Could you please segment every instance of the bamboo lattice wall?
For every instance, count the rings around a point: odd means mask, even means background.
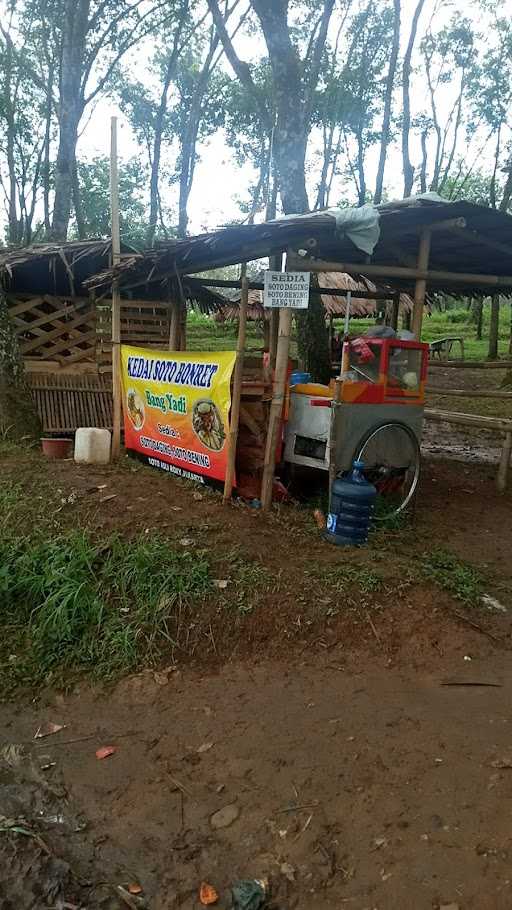
[[[34,296],[7,294],[9,312],[14,324],[23,357],[29,370],[40,364],[48,364],[48,370],[56,369],[65,371],[69,367],[74,369],[86,365],[101,372],[111,372],[111,302],[108,298],[97,302],[91,297],[78,298],[48,295]],[[121,342],[138,346],[168,348],[169,340],[171,307],[166,302],[122,299],[121,304]]]

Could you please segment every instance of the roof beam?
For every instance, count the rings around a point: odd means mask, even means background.
[[[508,245],[487,237],[479,232],[455,226],[449,230],[455,235],[466,241],[476,245],[482,245],[506,255],[512,258],[512,246]]]
[[[428,269],[429,270],[374,264],[376,263],[344,263],[309,259],[295,255],[289,254],[289,261],[290,269],[317,272],[343,272],[352,275],[378,276],[402,280],[423,280],[433,282],[442,282],[475,286],[491,287],[512,289],[512,276],[502,276],[453,272]]]
[[[345,289],[325,287],[310,288],[310,293],[312,294],[336,297],[346,297],[349,290],[353,298],[376,300],[392,300],[396,293],[393,289],[386,291],[376,291],[352,289]],[[241,280],[207,279],[201,278],[200,281],[205,287],[237,289],[241,289]],[[263,282],[249,282],[249,290],[264,291],[264,286]],[[184,276],[183,281],[187,281],[187,276]]]

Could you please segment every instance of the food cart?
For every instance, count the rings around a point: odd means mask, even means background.
[[[365,477],[375,485],[381,499],[385,500],[388,511],[400,512],[410,503],[418,483],[420,468],[419,446],[422,430],[428,357],[428,345],[414,341],[366,336],[346,343],[345,372],[328,386],[311,383],[298,384],[291,387],[288,418],[285,428],[284,462],[289,464],[329,471],[333,458],[335,463],[334,473],[348,471],[354,459],[365,463]]]

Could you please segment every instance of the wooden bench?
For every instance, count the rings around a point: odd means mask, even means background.
[[[426,419],[440,423],[447,423],[499,432],[504,434],[504,438],[496,482],[497,487],[500,492],[505,492],[512,448],[512,420],[504,418],[487,417],[443,410],[426,408],[424,414]]]
[[[444,355],[444,359],[450,359],[453,345],[457,343],[460,347],[460,360],[464,361],[465,354],[464,345],[464,339],[460,336],[446,336],[429,343],[430,355],[432,359],[436,357],[440,360],[442,359],[442,355]]]

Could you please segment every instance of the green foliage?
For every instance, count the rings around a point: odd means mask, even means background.
[[[98,156],[87,162],[83,161],[79,163],[78,168],[82,199],[83,212],[87,237],[109,237],[111,228],[110,223],[110,206],[109,161],[107,157]],[[120,232],[122,241],[143,248],[147,214],[144,199],[144,188],[147,182],[147,172],[139,158],[133,158],[119,165],[119,176]],[[76,235],[76,227],[72,224],[71,233]]]
[[[174,550],[167,540],[156,536],[126,540],[114,535],[99,544],[83,531],[71,531],[49,539],[41,536],[21,538],[5,534],[0,543],[0,618],[10,658],[0,669],[5,685],[41,682],[66,670],[87,670],[103,678],[156,662],[163,651],[172,652],[176,646],[181,612],[188,604],[198,603],[210,586],[208,563],[204,555]]]
[[[462,560],[446,549],[439,548],[425,554],[422,560],[422,572],[427,579],[433,581],[447,591],[466,604],[475,606],[480,602],[483,592],[484,578],[474,567]]]

